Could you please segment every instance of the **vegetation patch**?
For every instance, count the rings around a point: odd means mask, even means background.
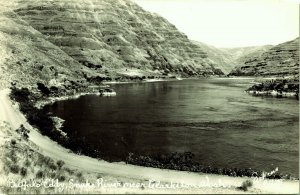
[[[30,145],[31,145],[30,141],[23,139],[22,140],[20,135],[17,142],[13,139],[6,141],[0,149],[1,155],[1,160],[3,163],[3,174],[5,174],[8,181],[11,179],[16,180],[20,179],[24,181],[30,181],[34,180],[38,182],[48,179],[56,179],[60,182],[65,182],[72,178],[75,181],[79,181],[84,182],[84,177],[82,173],[71,169],[64,166],[65,162],[61,160],[56,161],[33,150]],[[8,185],[0,185],[0,192],[7,194],[32,194],[56,193],[55,189],[43,188],[43,187],[34,189],[12,188]],[[31,191],[36,190],[38,191]]]
[[[289,93],[294,94],[294,95],[298,100],[299,92],[299,80],[297,79],[278,79],[272,80],[274,79],[270,80],[267,80],[260,83],[256,84],[252,86],[245,91],[250,92],[254,92],[254,94],[271,95],[275,96],[279,98],[284,97],[286,97],[286,95],[284,94]],[[264,93],[258,93],[260,92],[266,92]]]
[[[194,160],[194,155],[190,152],[179,153],[175,152],[176,153],[158,155],[154,156],[148,156],[136,155],[132,153],[129,154],[126,160],[126,163],[141,166],[158,168],[163,169],[167,169],[183,171],[198,172],[206,173],[223,175],[239,177],[245,177],[243,176],[252,177],[262,177],[264,174],[265,178],[274,179],[290,179],[290,175],[284,175],[277,172],[273,172],[269,174],[266,174],[261,171],[254,170],[250,168],[246,169],[230,168],[219,168],[208,166],[204,166]]]

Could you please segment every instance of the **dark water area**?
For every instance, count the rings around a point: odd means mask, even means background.
[[[142,155],[168,154],[174,152],[192,152],[196,161],[205,166],[237,168],[250,168],[262,171],[269,171],[279,167],[279,172],[298,176],[298,168],[299,112],[298,101],[294,99],[282,99],[251,96],[244,92],[251,84],[252,79],[223,79],[205,79],[147,83],[120,84],[112,85],[117,93],[116,97],[101,97],[94,95],[83,96],[78,99],[57,102],[55,105],[47,106],[44,109],[65,120],[63,130],[69,135],[84,137],[87,141],[101,151],[103,157],[112,161],[124,161],[130,152]]]

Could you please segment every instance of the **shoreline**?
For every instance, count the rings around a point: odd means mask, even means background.
[[[97,92],[89,92],[85,91],[87,92],[77,92],[74,94],[67,95],[63,95],[58,97],[49,97],[45,99],[39,100],[36,102],[34,106],[39,109],[40,109],[45,106],[50,104],[50,105],[58,101],[61,101],[73,99],[77,99],[81,97],[81,96],[90,95],[96,95],[99,93]],[[126,84],[143,83],[165,82],[174,81],[179,81],[189,79],[187,78],[181,78],[179,79],[150,79],[143,81],[135,82],[137,81],[113,81],[103,82],[102,84],[103,86],[112,85]],[[101,86],[100,84],[99,86]]]
[[[45,99],[39,100],[36,102],[34,106],[39,109],[49,104],[52,104],[58,101],[61,101],[73,99],[77,99],[85,95],[97,95],[97,92],[88,92],[84,91],[86,92],[77,92],[74,94],[67,95],[63,95],[58,97],[49,97]],[[170,82],[186,80],[201,79],[203,78],[176,78],[174,79],[149,79],[141,81],[106,81],[102,83],[103,86],[114,85],[131,84],[142,83],[146,83],[165,82]],[[217,79],[254,79],[254,77],[240,77],[242,78],[236,77],[208,77],[210,78],[202,77],[206,79],[212,78]]]
[[[121,172],[123,176],[128,176],[128,173],[135,178],[151,178],[150,175],[153,175],[152,171],[156,172],[155,176],[161,179],[166,180],[166,174],[172,173],[174,177],[167,177],[168,182],[175,178],[177,178],[176,174],[183,175],[185,179],[181,179],[181,183],[182,182],[190,181],[190,176],[198,178],[198,179],[206,177],[226,181],[231,187],[240,185],[242,181],[249,179],[254,180],[258,178],[238,177],[231,177],[220,175],[200,173],[192,173],[180,171],[161,169],[145,167],[138,166],[121,163],[110,163],[102,160],[98,160],[93,158],[76,154],[71,152],[67,149],[61,146],[54,141],[48,137],[42,135],[29,124],[24,116],[17,107],[13,107],[13,102],[8,98],[9,91],[7,90],[0,91],[1,97],[4,95],[9,105],[12,105],[10,108],[14,112],[13,115],[18,116],[17,119],[12,119],[8,120],[14,129],[18,128],[18,124],[25,124],[25,127],[31,130],[29,138],[33,143],[37,144],[38,148],[51,157],[55,159],[62,158],[71,166],[83,169],[89,169],[95,171],[95,167],[87,168],[89,167],[78,166],[69,160],[75,157],[75,158],[80,161],[82,160],[89,163],[93,162],[94,163],[111,167],[110,171],[114,172],[119,177]],[[296,183],[298,186],[298,180],[286,180],[282,179],[283,183],[293,186],[291,193],[293,193],[299,190],[298,187],[296,189]],[[276,193],[279,191],[275,191],[268,189],[266,192],[265,185],[260,186],[261,181],[255,184],[256,188],[263,189],[263,192]],[[53,103],[56,101],[69,99],[70,96],[66,96],[62,97],[56,97],[47,102],[49,103]],[[142,175],[137,172],[132,175],[130,171],[137,169],[143,172],[149,172],[152,174],[142,174]],[[78,98],[82,95],[92,94],[90,93],[79,93],[71,96],[71,98]],[[242,192],[240,191],[236,191],[236,187],[229,193],[236,192]],[[58,154],[50,150],[53,149],[57,152],[59,151],[59,156]],[[263,181],[274,181],[269,179],[263,179]],[[112,173],[107,171],[107,175]],[[48,104],[44,100],[45,105]],[[117,166],[117,170],[113,171]],[[163,177],[159,176],[163,173]],[[72,157],[69,159],[66,157]],[[47,146],[52,146],[50,147],[44,147]],[[39,142],[42,140],[42,143]],[[12,124],[12,120],[14,121]]]

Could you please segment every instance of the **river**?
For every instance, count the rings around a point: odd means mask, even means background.
[[[243,91],[252,84],[249,83],[254,79],[211,78],[213,79],[205,79],[144,83],[118,84],[112,85],[118,95],[114,97],[101,97],[94,95],[88,95],[72,100],[60,101],[53,105],[47,106],[44,109],[65,120],[63,130],[69,135],[81,136],[103,153],[103,157],[112,161],[121,161],[125,159],[129,152],[144,155],[164,154],[174,152],[191,152],[195,154],[195,160],[206,166],[237,168],[251,168],[259,170],[269,171],[278,167],[280,172],[298,176],[298,166],[299,114],[298,101],[294,99],[282,99],[262,97],[255,97],[247,94]]]

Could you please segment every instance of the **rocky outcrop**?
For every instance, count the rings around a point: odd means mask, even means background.
[[[239,66],[230,73],[230,75],[237,76],[279,76],[285,76],[298,75],[299,71],[299,38],[294,39],[296,40],[289,41],[278,45],[271,48],[264,52],[259,51],[251,55],[245,56],[239,59]]]

